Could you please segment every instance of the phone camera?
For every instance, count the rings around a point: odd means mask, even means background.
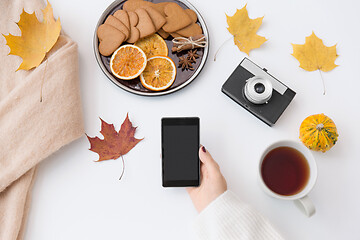
[[[273,88],[271,83],[270,80],[261,77],[255,76],[253,77],[248,79],[245,84],[244,89],[245,97],[251,102],[255,104],[262,104],[267,103],[270,99],[272,95],[272,92]]]

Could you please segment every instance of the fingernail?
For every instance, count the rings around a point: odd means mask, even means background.
[[[201,147],[203,148],[201,148],[204,153],[206,153],[206,150],[204,146]]]

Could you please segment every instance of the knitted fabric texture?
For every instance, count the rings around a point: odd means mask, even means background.
[[[46,6],[42,0],[0,0],[0,7],[0,150],[0,240],[19,240],[23,238],[27,213],[30,205],[31,189],[34,180],[36,165],[63,146],[82,136],[83,132],[83,124],[79,86],[78,69],[78,58],[77,45],[68,36],[60,35],[59,39],[40,66],[30,71],[21,70],[16,71],[22,60],[19,56],[9,55],[10,50],[2,34],[20,35],[21,33],[16,23],[20,20],[20,15],[24,8],[27,13],[35,12],[38,19],[42,20],[41,10]],[[40,95],[42,83],[42,102],[40,102]]]

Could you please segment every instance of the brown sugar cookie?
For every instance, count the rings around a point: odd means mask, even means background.
[[[130,1],[126,1],[123,6],[123,10],[130,11],[134,11],[139,8],[144,7],[150,6],[151,7],[155,5],[154,3],[147,1],[137,0],[134,0]]]
[[[189,16],[191,19],[193,23],[197,22],[197,15],[195,11],[191,9],[185,9],[185,11]]]
[[[166,22],[165,16],[164,18],[158,11],[151,7],[145,7],[144,9],[146,10],[150,17],[155,27],[155,30],[158,31]]]
[[[140,33],[138,29],[135,27],[131,27],[130,35],[128,39],[127,38],[127,42],[131,43],[135,43],[140,37]]]
[[[142,38],[150,35],[156,32],[155,26],[154,25],[149,15],[146,10],[142,8],[139,8],[135,10],[135,12],[138,16],[139,20],[138,24],[136,26],[140,33],[140,38]]]
[[[168,38],[170,34],[167,32],[166,32],[161,28],[160,28],[157,33],[164,39],[167,39]]]
[[[132,12],[128,12],[129,19],[130,25],[131,27],[135,27],[138,23],[138,16],[135,12],[131,11]]]
[[[159,2],[161,3],[157,3],[153,6],[151,7],[158,11],[161,15],[165,17],[165,13],[164,10],[165,6],[170,2]]]
[[[105,25],[106,24],[110,25],[114,27],[123,33],[124,33],[125,37],[125,39],[127,39],[129,35],[129,30],[120,20],[115,17],[111,15],[109,15],[105,21]]]
[[[182,7],[175,3],[168,3],[164,8],[164,12],[166,16],[167,21],[163,27],[163,30],[170,33],[175,32],[191,24],[192,20]]]
[[[112,15],[121,21],[129,30],[130,28],[130,22],[129,17],[127,12],[123,10],[118,10]]]
[[[98,27],[97,31],[97,35],[99,39],[100,42],[99,47],[99,52],[104,56],[109,56],[124,42],[125,38],[125,34],[124,34],[113,26],[107,24],[103,24]]]
[[[184,37],[189,37],[198,35],[202,34],[202,28],[196,23],[192,23],[192,24],[184,28],[177,31],[175,32],[178,34]]]
[[[170,34],[173,38],[180,37],[185,37],[181,35],[175,32],[176,33],[170,33]]]

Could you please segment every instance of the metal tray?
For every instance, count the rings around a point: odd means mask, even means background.
[[[177,67],[177,75],[175,81],[171,87],[163,91],[158,92],[149,90],[143,87],[140,82],[139,77],[128,81],[119,79],[112,74],[110,68],[109,64],[111,56],[105,57],[100,54],[98,49],[99,41],[96,32],[99,25],[103,24],[107,16],[122,8],[122,6],[127,0],[119,0],[113,2],[102,14],[95,28],[93,43],[94,51],[96,59],[101,69],[108,78],[117,86],[129,92],[140,95],[147,96],[158,96],[172,93],[181,89],[190,84],[200,73],[207,59],[209,50],[209,34],[204,20],[198,11],[186,0],[152,0],[151,2],[157,3],[166,1],[169,2],[176,2],[185,9],[188,8],[193,10],[197,13],[198,19],[198,23],[202,28],[205,36],[208,42],[207,46],[197,51],[200,56],[195,64],[193,64],[194,70],[186,70],[182,71],[181,68]],[[187,53],[186,51],[179,53],[172,53],[171,50],[172,45],[171,36],[165,40],[169,49],[169,53],[168,55],[175,63],[177,65],[179,57]]]

